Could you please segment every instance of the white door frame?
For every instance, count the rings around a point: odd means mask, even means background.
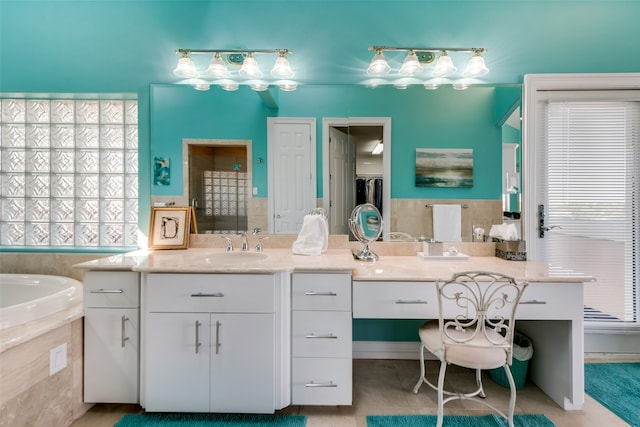
[[[541,247],[539,246],[537,208],[538,188],[535,174],[537,169],[536,160],[536,142],[541,138],[539,122],[541,118],[537,117],[537,105],[540,100],[540,93],[544,91],[583,90],[604,90],[637,89],[640,85],[640,73],[605,73],[601,74],[533,74],[524,76],[523,105],[523,194],[523,239],[527,241],[528,259],[539,259]]]
[[[314,205],[310,210],[316,207],[317,201],[317,190],[316,145],[316,118],[298,118],[276,117],[269,117],[267,120],[267,125],[268,171],[268,234],[275,234],[275,203],[273,198],[275,185],[275,174],[273,162],[275,154],[274,152],[273,135],[274,126],[282,124],[307,124],[310,128],[310,136],[309,165],[311,173],[310,185],[308,190]]]
[[[383,126],[383,132],[384,151],[383,156],[383,231],[382,235],[385,236],[390,233],[391,215],[391,190],[391,125],[391,117],[350,117],[348,118],[323,118],[322,123],[322,158],[323,164],[322,168],[323,174],[323,207],[325,212],[329,212],[330,196],[330,192],[329,169],[330,165],[329,152],[329,128],[337,126],[339,127],[358,126]]]

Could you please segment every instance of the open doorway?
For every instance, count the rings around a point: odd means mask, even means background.
[[[251,184],[251,141],[237,140],[184,140],[183,149],[185,162],[184,183],[185,195],[188,195],[189,204],[195,208],[196,220],[199,233],[214,234],[236,234],[247,230],[248,218],[248,208]]]
[[[390,118],[360,118],[340,119],[323,119],[323,207],[328,214],[330,234],[349,234],[348,221],[352,211],[359,204],[370,203],[376,206],[382,214],[384,221],[384,235],[389,232],[390,219]]]

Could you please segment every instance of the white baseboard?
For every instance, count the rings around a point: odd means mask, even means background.
[[[415,360],[419,360],[420,350],[420,342],[400,342],[378,341],[353,341],[353,359],[392,359]],[[426,351],[425,356],[425,360],[436,360],[435,356],[432,355]]]

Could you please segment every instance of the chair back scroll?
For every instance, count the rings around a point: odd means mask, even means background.
[[[469,345],[473,347],[498,347],[508,349],[510,364],[515,324],[515,313],[522,294],[528,284],[524,282],[517,282],[514,278],[498,273],[479,271],[457,273],[450,280],[437,282],[439,310],[439,324],[442,343]]]

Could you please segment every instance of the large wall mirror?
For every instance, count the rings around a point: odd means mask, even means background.
[[[244,187],[247,195],[247,220],[238,227],[267,229],[267,210],[269,197],[267,123],[269,117],[314,118],[316,123],[316,165],[317,205],[330,214],[332,234],[348,234],[348,217],[353,207],[362,202],[381,202],[377,206],[385,220],[384,235],[395,232],[405,232],[415,237],[428,236],[431,231],[431,213],[426,205],[433,202],[460,203],[470,209],[463,209],[463,240],[471,241],[471,222],[487,224],[502,222],[503,210],[520,211],[520,194],[509,197],[510,206],[505,210],[503,148],[506,143],[520,143],[519,128],[506,123],[512,115],[519,121],[520,85],[480,85],[461,91],[444,86],[434,91],[427,91],[420,85],[401,90],[391,87],[368,88],[357,85],[331,85],[301,86],[294,92],[278,94],[275,108],[247,88],[231,93],[216,89],[209,92],[200,92],[182,85],[151,85],[151,157],[171,158],[173,177],[182,177],[192,159],[182,152],[182,140],[209,140],[252,141],[245,166],[251,177]],[[473,186],[465,188],[437,188],[421,187],[416,184],[416,150],[422,148],[464,148],[473,150]],[[174,200],[180,204],[191,204],[190,184],[174,178],[169,186],[151,187],[152,200]],[[515,170],[519,172],[519,146],[517,150]],[[376,188],[380,188],[382,194],[376,199]],[[373,154],[378,144],[383,151]]]

